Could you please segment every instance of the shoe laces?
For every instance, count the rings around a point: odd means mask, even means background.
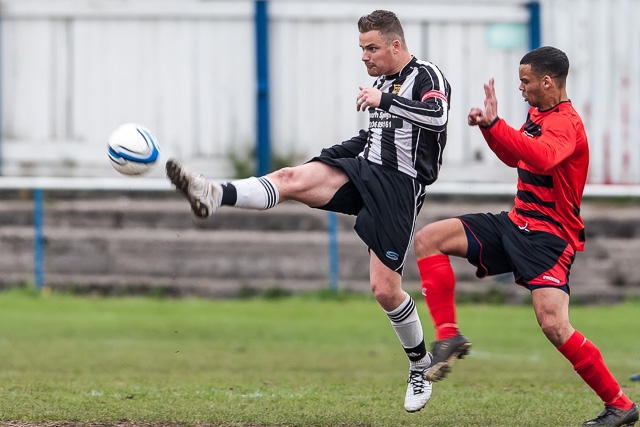
[[[608,416],[609,415],[616,415],[617,413],[617,409],[612,406],[605,406],[604,410],[602,412],[599,416],[599,418]]]
[[[216,206],[216,201],[213,197],[212,184],[207,178],[202,175],[199,175],[191,179],[191,185],[189,189],[189,192],[192,198],[205,205],[210,211],[214,210],[219,206],[219,202]]]
[[[594,419],[589,422],[593,422],[591,423],[600,422],[604,422],[608,421],[610,417],[620,417],[621,414],[619,413],[621,410],[616,408],[612,406],[605,406],[604,410]]]
[[[202,175],[197,175],[192,178],[191,183],[191,190],[194,195],[198,197],[206,197],[209,184],[208,180]]]
[[[409,375],[407,382],[412,385],[414,395],[418,394],[422,394],[424,391],[425,381],[423,375],[424,370],[410,370]]]

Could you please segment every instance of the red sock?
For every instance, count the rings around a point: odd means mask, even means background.
[[[619,385],[605,364],[601,353],[597,347],[576,330],[568,340],[561,346],[558,349],[572,364],[575,370],[582,378],[596,393],[602,400],[606,406],[612,406],[624,410],[628,410],[632,407],[633,403],[622,391]]]
[[[418,267],[422,282],[422,292],[431,315],[436,331],[436,340],[440,340],[450,338],[456,336],[458,332],[455,307],[455,276],[447,255],[442,254],[425,257],[417,261]]]

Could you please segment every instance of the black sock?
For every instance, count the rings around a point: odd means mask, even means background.
[[[424,340],[419,344],[419,345],[413,348],[404,348],[405,351],[410,361],[417,362],[419,361],[426,356],[427,352],[426,347]]]
[[[237,191],[234,185],[230,183],[221,184],[223,191],[221,205],[234,206],[237,201]]]

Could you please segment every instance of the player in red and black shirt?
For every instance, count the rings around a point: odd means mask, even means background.
[[[518,179],[514,208],[510,211],[497,214],[469,214],[429,224],[415,235],[415,249],[422,282],[422,290],[436,330],[436,339],[432,347],[432,363],[425,375],[427,380],[436,381],[444,378],[455,360],[467,354],[472,343],[459,332],[456,318],[454,297],[455,277],[449,259],[451,255],[465,258],[476,267],[478,277],[512,272],[516,283],[530,290],[535,314],[544,334],[573,365],[574,369],[604,402],[605,408],[595,419],[585,422],[584,426],[612,426],[631,425],[638,420],[638,407],[623,392],[605,364],[599,349],[572,326],[569,320],[569,272],[577,251],[583,251],[585,238],[584,227],[580,214],[580,204],[587,176],[589,156],[587,139],[582,120],[567,97],[566,82],[570,63],[565,54],[556,48],[545,46],[527,53],[520,62],[519,73],[521,83],[519,88],[525,100],[531,105],[524,125],[518,131],[498,117],[493,78],[484,86],[485,94],[484,109],[472,108],[468,117],[469,126],[478,126],[492,151],[507,165],[517,169]]]

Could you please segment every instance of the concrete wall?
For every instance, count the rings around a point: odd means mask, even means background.
[[[591,158],[590,165],[590,181],[600,183],[640,183],[640,104],[638,100],[640,93],[640,26],[636,25],[640,13],[640,0],[542,0],[543,19],[543,43],[553,44],[566,51],[572,63],[568,87],[569,95],[585,121],[590,143]]]
[[[244,157],[255,144],[255,51],[252,1],[186,0],[2,0],[1,90],[2,108],[2,155],[4,175],[112,176],[103,147],[110,131],[123,122],[134,121],[148,126],[159,138],[165,156],[178,155],[213,177],[229,177],[232,171],[226,157],[234,152]],[[372,83],[361,63],[355,23],[359,16],[390,4],[356,0],[342,1],[270,1],[272,139],[275,151],[300,162],[326,146],[348,138],[367,124],[365,114],[354,112],[353,101],[358,86]],[[454,86],[449,139],[441,180],[446,181],[510,181],[513,174],[490,153],[478,132],[465,126],[468,109],[483,102],[482,82],[495,76],[501,115],[516,128],[523,122],[526,105],[519,100],[517,70],[519,59],[527,49],[526,28],[528,17],[526,2],[513,0],[446,0],[419,1],[404,0],[392,4],[405,26],[408,45],[416,56],[438,63]],[[592,150],[590,176],[591,183],[640,183],[640,73],[640,0],[542,0],[542,42],[564,48],[572,62],[568,93],[586,122]]]
[[[64,198],[54,198],[48,193],[45,205],[45,285],[58,289],[74,289],[83,292],[117,293],[158,291],[174,295],[235,296],[249,289],[283,288],[295,291],[325,289],[329,287],[329,256],[326,212],[311,209],[299,204],[286,203],[266,212],[222,208],[212,219],[203,221],[193,217],[186,202],[175,194],[161,197],[138,194],[113,194],[98,198],[72,192]],[[636,267],[640,254],[640,222],[637,204],[613,204],[601,202],[585,202],[582,207],[587,229],[586,251],[579,254],[571,273],[572,300],[593,303],[610,303],[640,293],[640,273]],[[33,207],[29,200],[18,197],[0,202],[0,287],[33,282]],[[352,229],[353,217],[339,216],[339,288],[369,292],[367,249]],[[471,295],[496,291],[512,301],[522,301],[529,293],[514,284],[510,275],[480,280],[474,278],[474,270],[465,260],[453,258],[452,262],[457,274],[459,295]],[[457,199],[430,197],[419,218],[419,226],[438,219],[470,212],[496,212],[510,208],[510,201],[482,198]],[[403,275],[405,289],[419,291],[421,281],[411,252]]]
[[[109,132],[122,123],[132,121],[148,126],[159,139],[164,156],[178,156],[214,178],[231,176],[227,156],[234,152],[244,157],[255,144],[255,45],[252,1],[147,0],[2,0],[2,154],[4,175],[113,176],[104,149]],[[368,123],[366,115],[355,111],[354,100],[359,85],[370,85],[373,81],[361,63],[356,20],[375,9],[391,7],[388,3],[362,1],[274,1],[269,3],[271,47],[270,52],[272,139],[275,151],[298,162],[318,153],[321,148],[349,138]],[[504,180],[512,175],[491,155],[480,135],[464,125],[469,107],[483,102],[482,82],[495,75],[501,102],[501,114],[518,127],[526,112],[517,90],[517,62],[527,48],[526,34],[527,10],[523,1],[398,1],[392,6],[404,23],[408,47],[416,56],[438,63],[453,85],[453,99],[443,179]]]

